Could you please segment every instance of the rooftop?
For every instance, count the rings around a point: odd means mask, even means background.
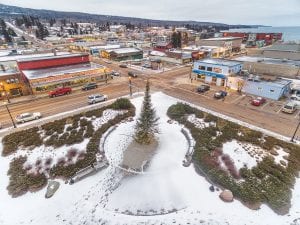
[[[46,53],[44,54],[36,54],[20,55],[13,55],[1,56],[0,58],[0,62],[13,61],[21,60],[26,59],[42,57],[47,57],[54,56],[54,54],[52,53]],[[58,57],[59,56],[62,55],[66,55],[71,54],[68,52],[57,52]]]
[[[197,62],[209,64],[211,64],[225,66],[231,66],[240,65],[241,63],[241,62],[230,60],[214,59],[205,59],[201,60],[198,60]]]
[[[141,50],[136,48],[119,48],[117,49],[113,49],[108,51],[110,52],[114,52],[118,54],[130,53],[141,52]]]
[[[300,44],[274,44],[276,45],[269,46],[264,48],[264,50],[275,51],[280,51],[295,52],[299,52],[300,54]]]
[[[292,82],[291,80],[283,79],[278,79],[274,81],[262,81],[258,82],[260,84],[269,86],[273,87],[277,87],[281,88],[286,86],[287,85],[291,84]],[[251,82],[252,81],[247,81],[247,82]],[[254,81],[253,81],[252,82],[258,83]]]
[[[61,75],[71,73],[81,72],[90,70],[94,69],[105,68],[101,65],[92,63],[87,63],[83,64],[80,64],[65,66],[51,68],[32,70],[24,70],[22,71],[25,76],[30,80],[35,79],[44,78],[48,77]]]
[[[236,61],[245,62],[257,62],[267,64],[287,65],[294,66],[300,66],[300,61],[291,60],[281,59],[268,58],[260,57],[242,56],[240,57],[235,58]]]
[[[116,49],[122,47],[119,45],[101,45],[97,46],[93,46],[89,48],[92,49],[101,49],[105,50],[112,49]]]
[[[79,53],[77,54],[72,54],[60,55],[56,55],[56,56],[52,54],[51,56],[46,56],[40,57],[30,58],[20,59],[16,61],[20,62],[26,62],[35,61],[44,60],[53,59],[68,58],[75,57],[86,56],[89,54]]]
[[[214,41],[225,41],[234,40],[243,39],[240,37],[218,37],[214,38],[203,39],[201,40]]]

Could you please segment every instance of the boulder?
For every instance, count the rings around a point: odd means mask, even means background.
[[[224,202],[232,202],[233,200],[233,195],[231,191],[229,190],[225,190],[221,192],[219,196]]]

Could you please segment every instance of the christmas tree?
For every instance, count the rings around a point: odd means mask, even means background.
[[[156,115],[155,109],[153,107],[151,102],[150,89],[150,85],[149,80],[147,80],[145,94],[142,108],[140,116],[138,120],[137,121],[136,127],[135,140],[140,144],[150,144],[154,139],[154,135],[156,131],[157,133],[157,122],[159,119]]]

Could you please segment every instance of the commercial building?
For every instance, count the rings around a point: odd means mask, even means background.
[[[69,55],[64,55],[58,56],[44,57],[29,59],[18,60],[18,66],[21,73],[23,79],[31,88],[33,93],[47,91],[51,90],[59,86],[70,86],[75,87],[91,81],[96,82],[104,81],[108,78],[107,75],[109,72],[107,68],[97,64],[90,63],[88,54],[73,54]]]
[[[262,54],[264,57],[271,58],[275,58],[293,60],[300,60],[300,44],[282,43],[278,44],[275,44],[271,46],[266,47],[262,49]]]
[[[187,51],[192,53],[192,58],[195,60],[197,60],[205,58],[222,58],[225,56],[226,50],[224,47],[212,46],[190,46],[182,48],[182,50]]]
[[[235,61],[224,60],[218,59],[203,59],[205,60],[201,60],[194,62],[193,71],[193,72],[196,76],[196,79],[201,80],[207,83],[219,86],[227,86],[227,83],[228,77],[235,76],[241,71],[242,67],[242,63]]]
[[[26,85],[22,78],[21,74],[18,71],[14,70],[10,70],[6,71],[0,71],[0,100],[5,100],[7,95],[9,99],[10,98],[21,96],[30,94],[29,93],[29,89]]]
[[[268,45],[273,44],[273,43],[282,39],[282,33],[262,33],[242,32],[234,32],[224,31],[223,33],[223,37],[235,37],[242,38],[244,44],[245,43],[248,47],[259,46],[259,47],[264,46],[261,44],[263,41],[264,45]]]
[[[154,47],[153,50],[158,51],[165,52],[173,48],[173,46],[171,42],[156,42],[158,43],[154,43]]]
[[[91,63],[87,63],[83,64],[80,64],[50,68],[39,69],[33,70],[23,70],[22,73],[28,81],[32,89],[33,93],[51,90],[59,86],[70,86],[72,87],[81,86],[85,83],[90,82],[101,82],[108,78],[106,73],[105,75],[106,69],[102,66]]]
[[[263,74],[275,76],[277,77],[296,78],[300,76],[300,61],[293,60],[281,59],[267,58],[261,57],[241,56],[243,57],[239,57],[235,58],[236,61],[240,61],[243,65],[243,69],[247,70],[251,73]]]
[[[225,56],[229,56],[234,53],[238,53],[241,51],[242,47],[242,42],[243,38],[237,37],[220,37],[222,38],[218,38],[200,39],[201,40],[197,41],[197,45],[200,46],[214,46],[221,47],[225,49]]]
[[[119,48],[117,49],[103,50],[101,54],[102,57],[113,60],[118,61],[134,60],[143,58],[143,51],[137,48]]]
[[[284,79],[277,79],[279,80],[271,81],[248,81],[250,80],[245,81],[244,85],[242,89],[243,92],[250,94],[267,98],[275,100],[279,100],[281,97],[290,95],[289,94],[291,89],[291,85],[292,81]]]

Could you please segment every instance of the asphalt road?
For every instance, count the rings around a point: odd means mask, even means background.
[[[182,68],[176,69],[159,74],[147,75],[140,74],[138,78],[132,79],[133,89],[134,92],[143,91],[146,78],[149,78],[151,82],[151,89],[154,91],[162,91],[169,95],[192,103],[237,119],[286,136],[292,136],[299,120],[293,116],[289,116],[271,113],[254,108],[233,104],[229,102],[218,101],[185,88],[180,87],[176,81],[177,78],[186,77],[184,78],[189,79],[190,67],[184,67]],[[107,94],[110,99],[120,97],[129,94],[129,90],[127,72],[133,70],[128,68],[123,69],[118,66],[118,64],[107,64],[100,60],[97,61],[117,71],[120,71],[123,77],[121,77],[106,85],[101,86],[97,89],[84,92],[82,91],[75,92],[69,95],[52,98],[44,98],[33,101],[26,102],[10,105],[9,108],[11,110],[13,117],[21,113],[28,112],[41,112],[44,117],[71,110],[82,107],[87,105],[87,98],[89,94],[98,93]],[[0,121],[5,127],[12,126],[11,122],[4,106],[0,106]],[[296,136],[300,136],[300,132],[299,130]]]

